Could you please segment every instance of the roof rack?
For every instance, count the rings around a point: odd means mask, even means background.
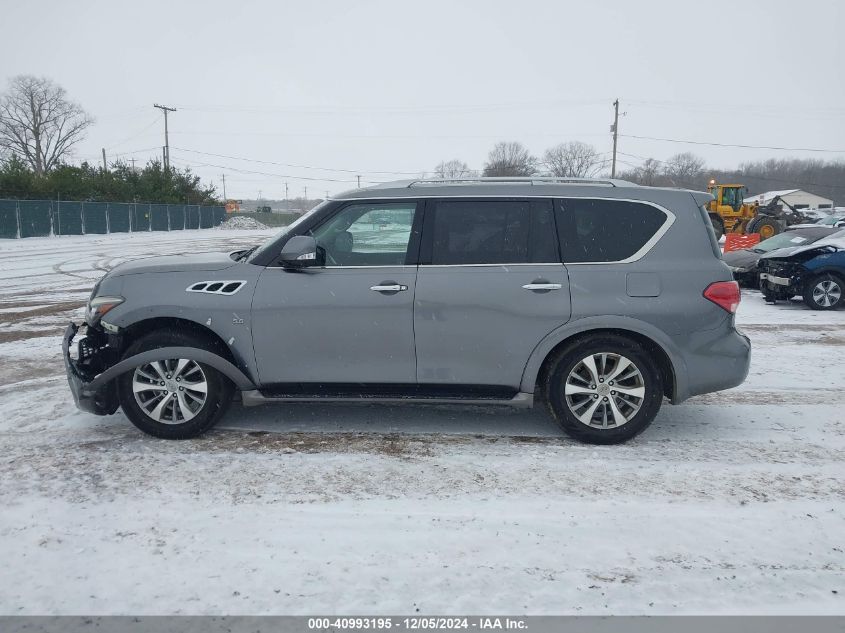
[[[570,184],[617,187],[622,186],[634,186],[634,183],[616,179],[601,179],[543,176],[531,176],[527,177],[471,177],[422,179],[384,183],[373,188],[392,187],[404,187],[411,188],[423,186],[449,185],[520,184],[525,185]]]

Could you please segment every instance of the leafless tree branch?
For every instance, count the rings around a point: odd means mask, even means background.
[[[0,151],[10,154],[16,154],[30,166],[36,174],[42,175],[54,168],[68,156],[74,145],[80,141],[93,120],[79,105],[67,99],[65,90],[47,78],[23,75],[11,78],[7,92],[0,97]]]
[[[588,178],[596,175],[603,164],[597,152],[593,146],[580,142],[569,142],[560,144],[547,150],[544,155],[543,163],[552,175],[560,177],[569,177]]]
[[[519,142],[498,142],[489,153],[484,168],[483,175],[491,177],[524,176],[531,176],[537,173],[537,159]]]
[[[437,178],[443,178],[447,179],[456,178],[454,179],[472,177],[477,175],[476,171],[470,169],[466,163],[457,159],[446,161],[442,161],[435,167],[434,172]]]

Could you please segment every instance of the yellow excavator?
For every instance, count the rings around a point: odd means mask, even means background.
[[[744,203],[748,190],[746,186],[739,184],[717,184],[715,180],[709,180],[708,191],[715,199],[707,204],[707,210],[718,239],[726,233],[748,234],[759,233],[762,241],[783,231],[786,226],[805,221],[803,214],[777,195],[765,205]],[[791,213],[785,213],[780,204],[787,206]]]

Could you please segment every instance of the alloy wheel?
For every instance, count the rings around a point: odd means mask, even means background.
[[[642,371],[629,359],[617,353],[595,353],[580,360],[568,375],[564,389],[565,401],[572,414],[583,424],[596,428],[617,428],[629,422],[639,411],[644,401],[646,391]]]
[[[165,424],[179,424],[187,422],[196,416],[205,404],[208,394],[208,382],[204,371],[196,361],[185,359],[171,359],[149,363],[136,368],[132,380],[132,388],[136,402],[143,412],[154,421]]]
[[[829,279],[818,282],[813,289],[812,294],[814,302],[818,305],[824,307],[829,307],[836,304],[841,298],[842,291],[838,283]]]

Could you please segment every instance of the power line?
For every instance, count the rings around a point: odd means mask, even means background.
[[[144,134],[148,130],[158,123],[159,119],[157,118],[147,125],[138,133],[126,138],[111,146],[105,149],[111,150],[121,145],[137,138]]]
[[[353,139],[372,140],[427,140],[434,139],[453,140],[457,139],[502,140],[502,133],[491,134],[461,135],[438,134],[398,135],[317,133],[291,132],[274,132],[265,130],[249,131],[231,131],[227,132],[192,130],[173,132],[180,136],[229,136],[242,137],[247,136],[305,138]],[[594,137],[605,137],[607,133],[584,133],[579,131],[568,133],[555,133],[543,132],[519,134],[523,138],[560,138],[564,139]]]
[[[321,182],[354,183],[355,179],[320,178],[273,173],[261,171],[238,168],[226,165],[214,164],[196,161],[190,161],[176,157],[176,160],[190,166],[196,165],[201,166],[227,170],[245,174],[251,174],[267,176],[273,178],[287,178],[297,180]],[[382,181],[366,181],[372,185]]]
[[[294,164],[232,156],[187,149],[173,146],[175,150],[208,156],[261,164],[314,170],[338,172],[353,174],[359,174],[364,173],[373,174],[396,175],[418,175],[421,171],[407,171],[409,172],[372,170],[370,171],[338,168],[330,168],[298,164]]]
[[[814,152],[827,153],[845,153],[845,150],[822,149],[816,148],[796,148],[773,146],[763,146],[740,144],[733,144],[713,142],[709,142],[686,140],[665,138],[623,134],[619,136],[636,139],[668,142],[681,144],[700,145],[722,147],[742,148],[749,149],[758,149],[792,151]]]
[[[576,107],[598,105],[606,101],[602,99],[545,99],[533,101],[485,104],[442,104],[405,106],[401,105],[366,106],[327,106],[315,105],[311,106],[271,107],[263,108],[259,107],[246,108],[241,106],[205,104],[195,105],[178,105],[181,110],[216,113],[267,113],[340,114],[347,113],[354,114],[371,112],[376,113],[414,113],[471,112],[480,111],[543,108],[555,109],[567,106]]]

